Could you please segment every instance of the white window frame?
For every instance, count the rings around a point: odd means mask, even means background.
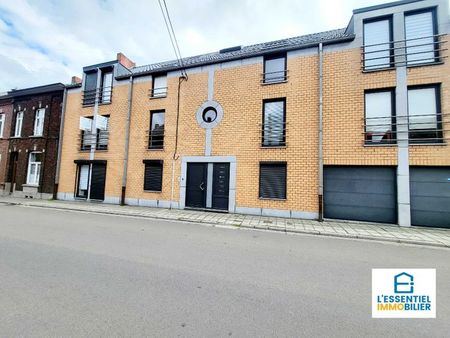
[[[22,132],[23,120],[24,112],[22,111],[18,112],[17,111],[15,125],[15,130],[14,137],[21,137]]]
[[[39,152],[31,152],[29,155],[28,167],[27,176],[27,185],[33,185],[38,186],[39,184],[41,170],[42,162],[38,161],[32,161],[32,156],[36,154],[43,154]],[[31,172],[32,167],[35,167],[35,172],[33,175]]]
[[[4,129],[5,121],[5,115],[4,113],[0,113],[0,138],[3,138]]]
[[[34,131],[34,136],[42,136],[43,134],[44,125],[45,117],[45,108],[41,108],[41,109],[36,110],[35,114]]]

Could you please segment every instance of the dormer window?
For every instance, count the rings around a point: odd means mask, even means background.
[[[264,57],[264,64],[263,83],[267,84],[283,82],[287,80],[287,68],[286,53],[281,53],[283,54],[279,54],[269,55]]]
[[[439,46],[437,34],[437,28],[435,22],[435,11],[431,9],[423,10],[411,12],[405,14],[405,31],[407,59],[408,65],[412,65],[436,62],[439,56]]]
[[[101,87],[100,92],[99,103],[110,103],[111,101],[113,75],[112,70],[111,68],[107,68],[102,70],[101,79]]]
[[[153,76],[152,88],[151,93],[151,97],[155,98],[158,97],[166,97],[167,95],[167,88],[168,90],[167,83],[167,74],[165,74],[161,75]]]
[[[392,24],[392,16],[387,17],[372,19],[364,21],[364,31],[363,35],[364,41],[364,70],[375,70],[392,67],[394,62],[393,57],[394,53],[392,39],[393,41]]]

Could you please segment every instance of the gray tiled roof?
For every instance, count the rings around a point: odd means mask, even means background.
[[[243,46],[240,50],[227,52],[223,53],[217,52],[190,57],[183,58],[183,63],[185,67],[191,67],[209,64],[219,62],[240,59],[248,57],[257,56],[267,53],[279,51],[284,51],[304,48],[320,42],[328,43],[351,39],[353,38],[353,34],[346,34],[346,28],[333,30],[295,37],[263,43],[247,46]],[[161,62],[132,68],[131,70],[134,75],[142,75],[151,73],[162,72],[179,69],[181,64],[176,60]],[[122,73],[118,77],[128,77],[130,73]]]

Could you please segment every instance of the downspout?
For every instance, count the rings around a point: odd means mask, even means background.
[[[179,77],[177,97],[177,108],[176,125],[175,144],[173,156],[172,161],[172,171],[171,186],[171,190],[170,209],[172,209],[173,200],[174,196],[175,172],[175,164],[178,159],[177,153],[178,151],[178,144],[179,126],[180,104],[180,97],[181,83],[188,80],[187,74],[183,74]]]
[[[323,209],[323,44],[319,43],[318,47],[319,59],[319,132],[318,153],[319,157],[318,161],[319,171],[319,184],[318,195],[319,215],[318,220],[322,223],[324,214]]]
[[[126,126],[125,144],[124,149],[124,164],[122,182],[120,205],[125,206],[126,186],[127,182],[128,164],[129,143],[130,135],[131,116],[132,104],[133,81],[134,81],[133,75],[130,75],[130,81],[128,95],[128,106]]]
[[[66,107],[67,97],[67,88],[64,88],[64,92],[62,105],[62,109],[60,125],[59,136],[58,144],[57,161],[56,167],[55,182],[53,194],[53,199],[57,199],[57,196],[59,185],[60,172],[61,162],[62,147],[63,139],[64,124]]]

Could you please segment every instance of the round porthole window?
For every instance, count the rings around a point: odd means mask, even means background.
[[[204,109],[202,116],[204,122],[209,123],[211,123],[215,121],[217,117],[217,111],[215,108],[211,107],[206,107],[208,108]]]
[[[198,125],[202,128],[207,129],[211,129],[216,127],[220,123],[222,119],[224,114],[222,106],[218,102],[210,100],[203,103],[198,109],[196,113],[196,118]]]

